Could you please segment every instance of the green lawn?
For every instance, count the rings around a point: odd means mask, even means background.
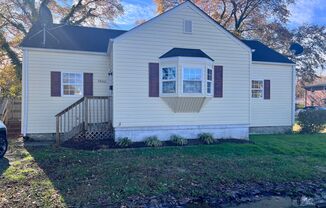
[[[50,207],[81,206],[95,206],[126,201],[128,197],[161,195],[172,194],[177,198],[189,196],[220,195],[216,188],[220,186],[226,187],[239,183],[262,183],[271,182],[275,183],[322,180],[326,180],[326,135],[322,134],[315,135],[282,135],[252,136],[251,140],[255,144],[241,144],[229,143],[180,147],[145,148],[133,149],[109,150],[90,151],[61,148],[24,148],[12,143],[5,159],[0,160],[0,206]]]

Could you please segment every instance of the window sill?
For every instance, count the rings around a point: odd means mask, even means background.
[[[177,98],[190,97],[196,98],[197,97],[201,98],[204,97],[204,98],[209,97],[213,97],[213,95],[204,94],[198,93],[190,93],[174,94],[176,93],[170,94],[162,94],[161,92],[160,97],[173,97]]]

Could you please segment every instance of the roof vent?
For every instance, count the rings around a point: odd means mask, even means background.
[[[48,27],[51,27],[53,23],[53,19],[52,14],[48,7],[44,4],[46,3],[42,3],[40,6],[39,12],[38,23],[43,26],[44,25]]]
[[[190,20],[184,20],[184,33],[192,33],[192,21]]]
[[[34,24],[38,25],[38,27],[40,30],[35,33],[28,38],[31,39],[35,38],[39,35],[42,35],[42,46],[44,47],[46,46],[47,38],[47,34],[58,43],[59,43],[59,41],[50,31],[65,26],[63,25],[56,27],[54,27],[53,23],[53,19],[51,11],[49,9],[44,2],[41,5],[39,11],[39,16],[37,22]]]

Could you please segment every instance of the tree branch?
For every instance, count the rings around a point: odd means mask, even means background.
[[[72,18],[73,17],[75,13],[79,8],[82,4],[82,1],[84,0],[78,0],[78,3],[75,5],[73,5],[69,12],[66,16],[62,18],[60,22],[63,23],[68,23],[70,22],[70,18]]]
[[[7,56],[11,59],[12,64],[14,64],[16,69],[16,74],[18,79],[21,79],[22,68],[22,64],[18,56],[11,48],[8,42],[5,38],[3,34],[0,31],[0,49],[1,49],[6,52]]]
[[[91,12],[95,10],[94,8],[90,8],[88,12],[85,14],[87,15],[85,15],[78,20],[73,22],[74,25],[78,25],[82,23],[88,18],[92,16],[94,17],[95,15],[94,16]]]
[[[1,13],[0,12],[0,17],[2,17],[4,19],[10,24],[17,29],[22,32],[23,32],[26,36],[27,32],[23,25],[19,23],[16,23],[10,19],[9,19],[6,17]]]

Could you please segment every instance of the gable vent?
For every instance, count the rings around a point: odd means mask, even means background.
[[[192,33],[192,21],[190,20],[184,20],[184,33]]]

